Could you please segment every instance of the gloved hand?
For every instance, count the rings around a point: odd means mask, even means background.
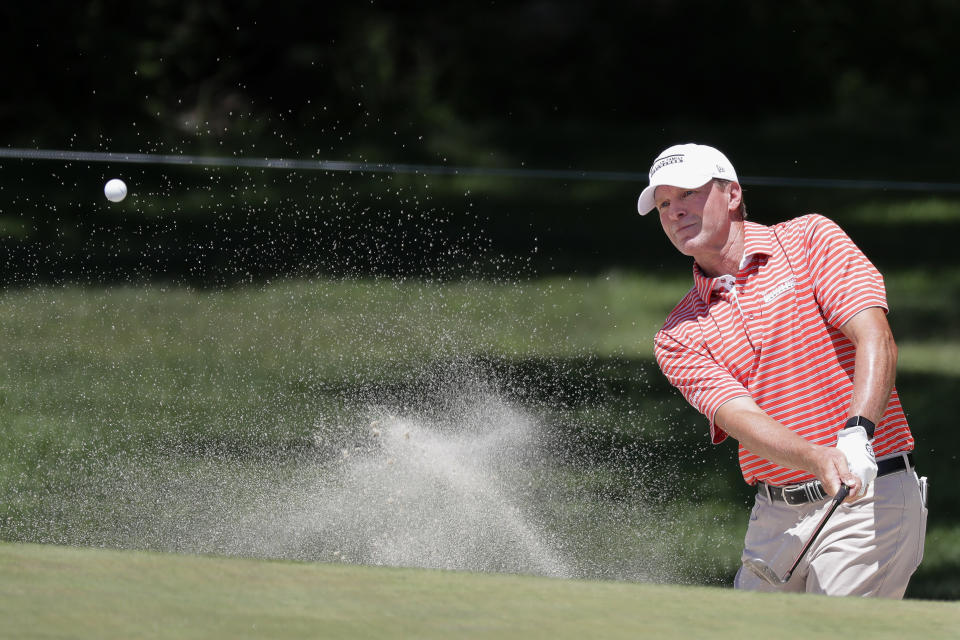
[[[876,477],[878,468],[874,452],[867,436],[865,429],[861,426],[856,426],[843,429],[839,432],[836,448],[843,452],[846,458],[849,470],[861,480],[860,487],[857,497],[862,497],[865,493],[868,486]]]

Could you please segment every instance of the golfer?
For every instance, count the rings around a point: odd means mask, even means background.
[[[742,189],[732,163],[719,151],[709,146],[686,144],[669,147],[655,159],[637,205],[641,216],[656,208],[665,235],[682,254],[693,257],[693,287],[669,315],[655,338],[655,356],[664,375],[708,421],[713,444],[732,436],[739,444],[739,462],[745,481],[758,489],[745,540],[743,559],[760,558],[782,575],[791,565],[843,482],[850,488],[849,496],[831,517],[787,583],[777,588],[741,567],[735,579],[735,588],[901,598],[922,557],[926,523],[926,481],[915,474],[911,452],[915,444],[894,384],[897,349],[886,318],[887,306],[883,277],[845,233],[832,221],[814,213],[767,227],[747,220]]]

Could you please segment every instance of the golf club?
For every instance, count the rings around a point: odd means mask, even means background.
[[[831,516],[839,505],[847,496],[849,492],[849,487],[841,482],[841,487],[832,500],[832,504],[823,516],[810,537],[798,554],[791,567],[782,578],[763,560],[758,558],[750,558],[744,561],[744,565],[756,575],[774,586],[780,586],[787,583],[803,558]]]

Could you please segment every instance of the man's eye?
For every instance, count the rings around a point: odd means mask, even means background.
[[[658,205],[658,207],[661,211],[662,210],[669,206],[669,201],[664,201]]]
[[[692,195],[696,193],[696,191],[694,190],[685,190],[682,195],[683,197],[687,197]]]

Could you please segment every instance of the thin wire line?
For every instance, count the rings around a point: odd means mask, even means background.
[[[395,163],[382,163],[274,158],[203,156],[179,154],[152,154],[16,148],[0,148],[0,158],[14,159],[139,164],[159,164],[216,167],[250,168],[399,174],[551,179],[583,181],[601,181],[645,183],[648,177],[646,173],[632,172],[479,167],[465,167]],[[786,177],[746,176],[740,179],[741,184],[752,186],[766,186],[834,189],[863,189],[897,191],[960,192],[960,183],[900,181],[865,179],[795,178]]]

